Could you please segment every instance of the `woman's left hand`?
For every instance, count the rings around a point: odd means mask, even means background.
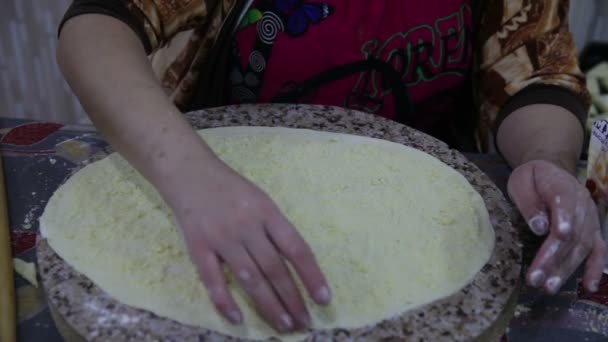
[[[547,236],[530,267],[527,276],[528,285],[535,287],[543,287],[551,294],[557,293],[563,284],[585,259],[586,260],[583,284],[588,291],[596,292],[606,263],[607,248],[601,233],[597,208],[586,188],[579,183],[576,178],[563,169],[547,161],[530,161],[516,168],[511,175],[508,184],[508,193],[534,233],[540,236]]]

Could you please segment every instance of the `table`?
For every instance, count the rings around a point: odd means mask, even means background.
[[[91,126],[72,126],[55,123],[0,118],[0,149],[3,157],[8,196],[13,256],[33,263],[35,259],[35,237],[38,226],[37,220],[51,194],[72,171],[97,154],[105,154],[108,150],[108,145]],[[581,275],[580,271],[564,285],[560,294],[551,297],[529,288],[522,288],[516,314],[503,341],[605,341],[608,337],[608,276],[602,280],[599,293],[590,296],[582,292],[579,285]],[[16,276],[19,312],[18,332],[20,341],[62,341],[49,314],[43,292],[32,286],[23,278]],[[510,170],[499,156],[471,154],[466,156],[483,170],[504,192]],[[525,264],[529,263],[541,241],[522,228]],[[525,228],[521,220],[518,225]]]

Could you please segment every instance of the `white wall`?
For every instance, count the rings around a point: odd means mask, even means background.
[[[571,24],[571,30],[575,37],[579,49],[584,48],[585,44],[590,41],[608,41],[608,0],[571,0],[571,14],[570,18]]]
[[[57,38],[57,27],[63,14],[71,1],[67,0],[0,0],[0,116],[9,117],[23,117],[74,123],[88,121],[78,102],[73,96],[59,71],[55,61],[55,53]]]

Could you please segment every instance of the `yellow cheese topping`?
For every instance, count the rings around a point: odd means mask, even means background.
[[[488,260],[494,244],[494,233],[483,201],[463,176],[438,160],[422,152],[389,142],[353,136],[282,128],[234,127],[199,131],[216,153],[233,168],[254,182],[269,194],[310,244],[332,288],[334,302],[327,308],[317,307],[306,297],[315,329],[354,328],[376,323],[451,294],[465,286]],[[231,288],[244,312],[246,326],[235,327],[224,321],[214,310],[187,254],[169,209],[151,185],[146,181],[117,153],[88,166],[76,174],[53,195],[41,219],[42,232],[56,252],[68,262],[119,301],[185,323],[199,326],[232,336],[260,339],[276,335],[255,313],[244,293],[231,281]],[[303,336],[291,336],[287,339],[298,339]]]

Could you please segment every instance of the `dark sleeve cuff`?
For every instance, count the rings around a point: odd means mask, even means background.
[[[64,24],[70,19],[76,16],[84,14],[101,14],[113,17],[127,24],[137,35],[143,44],[147,54],[151,54],[152,48],[142,24],[143,21],[136,17],[136,15],[130,11],[125,2],[121,0],[74,0],[66,12],[60,23],[58,30],[58,36],[60,35]]]
[[[580,96],[573,92],[560,86],[548,85],[532,85],[525,88],[512,97],[503,107],[499,113],[494,128],[494,136],[497,136],[498,129],[506,117],[515,111],[525,106],[536,104],[549,104],[563,107],[576,116],[581,124],[583,130],[585,130],[588,111],[584,101]]]

